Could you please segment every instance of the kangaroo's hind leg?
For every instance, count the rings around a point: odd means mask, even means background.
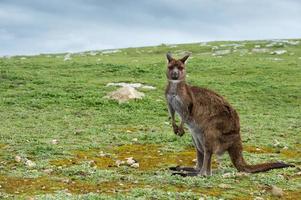
[[[201,133],[198,134],[192,133],[192,140],[196,150],[196,156],[197,162],[196,167],[181,167],[179,166],[175,167],[171,167],[170,169],[178,172],[173,173],[173,175],[190,176],[197,176],[199,173],[203,165],[204,155],[202,143],[202,137]]]

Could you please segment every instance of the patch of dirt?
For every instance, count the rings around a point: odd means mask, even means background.
[[[194,148],[189,148],[179,152],[170,152],[161,150],[160,145],[148,144],[129,144],[115,147],[111,149],[104,150],[106,156],[100,155],[101,149],[93,149],[85,151],[78,151],[74,152],[74,157],[66,159],[53,160],[49,162],[52,165],[66,167],[73,165],[79,164],[86,161],[86,162],[93,161],[91,163],[101,169],[112,167],[116,167],[114,162],[117,160],[124,160],[127,158],[132,157],[138,162],[140,166],[137,170],[150,170],[160,168],[167,168],[171,166],[181,165],[182,166],[193,166],[196,164],[192,161],[195,159],[195,152]]]
[[[104,182],[93,184],[87,182],[81,181],[75,180],[77,181],[73,181],[66,179],[52,179],[47,177],[31,178],[22,178],[16,177],[0,176],[0,186],[1,184],[0,192],[4,192],[8,194],[13,194],[22,195],[20,194],[32,195],[50,193],[61,190],[65,190],[70,193],[77,194],[84,194],[92,192],[95,193],[110,193],[123,192],[127,192],[134,188],[139,187],[143,187],[143,184],[138,184],[128,182],[120,181]]]
[[[297,151],[290,149],[276,149],[268,147],[261,147],[249,146],[245,146],[244,145],[243,150],[248,152],[251,153],[263,154],[268,153],[280,154],[280,156],[287,158],[301,158],[301,151]]]

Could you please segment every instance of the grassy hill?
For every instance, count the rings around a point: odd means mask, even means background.
[[[0,59],[0,198],[17,199],[79,199],[198,199],[202,196],[206,199],[238,199],[273,198],[271,190],[272,186],[282,187],[285,199],[298,199],[301,195],[301,89],[301,40],[279,40],[277,41],[232,41],[185,44],[123,49],[116,51],[95,51],[71,54],[49,54],[45,55],[4,57]],[[280,160],[296,164],[299,168],[291,168],[250,175],[238,173],[232,166],[227,153],[223,157],[223,161],[218,168],[214,157],[214,173],[212,177],[200,177],[184,178],[170,175],[168,167],[178,165],[194,165],[194,152],[189,132],[181,138],[175,136],[172,132],[164,97],[164,91],[166,83],[165,72],[166,65],[165,54],[169,50],[178,58],[186,51],[192,52],[192,56],[187,65],[188,76],[187,81],[191,84],[209,88],[224,96],[240,114],[241,124],[241,132],[245,148],[244,157],[250,163]],[[103,97],[118,87],[105,87],[109,82],[134,82],[154,86],[155,90],[138,89],[145,93],[145,98],[121,104]],[[125,166],[115,167],[116,160],[122,160],[131,156],[139,162],[140,168],[133,168]]]

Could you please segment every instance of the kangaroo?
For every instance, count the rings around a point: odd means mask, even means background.
[[[242,142],[240,134],[240,123],[238,114],[234,108],[221,96],[213,91],[204,88],[188,85],[185,80],[186,76],[186,68],[185,64],[190,55],[189,54],[180,59],[174,59],[169,52],[166,56],[168,61],[166,74],[168,81],[165,93],[169,112],[172,122],[173,131],[176,135],[180,136],[184,135],[184,123],[188,126],[192,135],[192,140],[196,150],[197,164],[195,168],[187,167],[174,167],[169,169],[182,172],[174,173],[184,176],[198,176],[196,175],[209,176],[212,174],[211,169],[211,159],[213,154],[221,155],[225,152],[228,152],[232,162],[238,171],[251,173],[262,172],[277,168],[294,167],[294,165],[287,164],[280,162],[265,163],[254,165],[250,165],[244,160]],[[181,122],[177,126],[175,119],[175,112],[180,116]],[[182,171],[188,171],[183,174]]]

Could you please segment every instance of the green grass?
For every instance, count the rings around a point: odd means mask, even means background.
[[[90,55],[89,52],[71,55],[72,59],[64,62],[64,54],[57,54],[21,57],[0,58],[0,198],[17,199],[32,197],[39,199],[197,199],[202,196],[208,199],[252,199],[256,197],[271,198],[270,186],[275,185],[284,190],[284,198],[297,200],[301,193],[301,176],[297,174],[301,166],[301,42],[297,45],[279,44],[274,47],[264,47],[271,41],[250,41],[228,42],[210,42],[206,47],[199,44],[181,44],[174,47],[163,45],[151,47],[121,49],[118,53]],[[173,133],[169,123],[164,93],[166,83],[165,72],[166,65],[165,54],[169,50],[179,57],[186,51],[192,52],[192,56],[187,65],[188,76],[187,81],[191,84],[209,88],[224,96],[240,114],[242,139],[247,150],[244,154],[249,163],[256,163],[274,160],[280,160],[296,164],[297,168],[274,170],[269,172],[244,176],[237,176],[236,171],[231,165],[228,155],[224,155],[221,168],[216,169],[212,177],[198,177],[186,178],[171,176],[167,168],[177,164],[183,164],[179,161],[193,158],[190,133],[179,139]],[[113,91],[117,87],[105,87],[108,82],[138,82],[154,86],[157,90],[142,90],[146,95],[144,99],[121,104],[103,97],[109,92]],[[108,167],[97,154],[100,150],[110,154],[109,161],[132,156],[142,163],[149,163],[148,168],[135,169],[127,167]],[[281,55],[273,55],[269,53],[255,53],[251,51],[257,45],[270,50],[285,49],[288,53]],[[212,56],[212,46],[217,46],[221,49],[231,49],[231,54],[220,56]],[[22,162],[14,161],[17,155],[35,162],[37,166],[30,168]],[[235,51],[233,47],[220,45],[233,43],[244,44]],[[51,144],[52,139],[58,139],[58,144]],[[159,150],[163,155],[154,156]],[[233,175],[225,178],[224,173]],[[132,138],[137,138],[138,142],[133,142]],[[280,143],[275,147],[276,140]],[[91,160],[96,161],[95,166]]]

